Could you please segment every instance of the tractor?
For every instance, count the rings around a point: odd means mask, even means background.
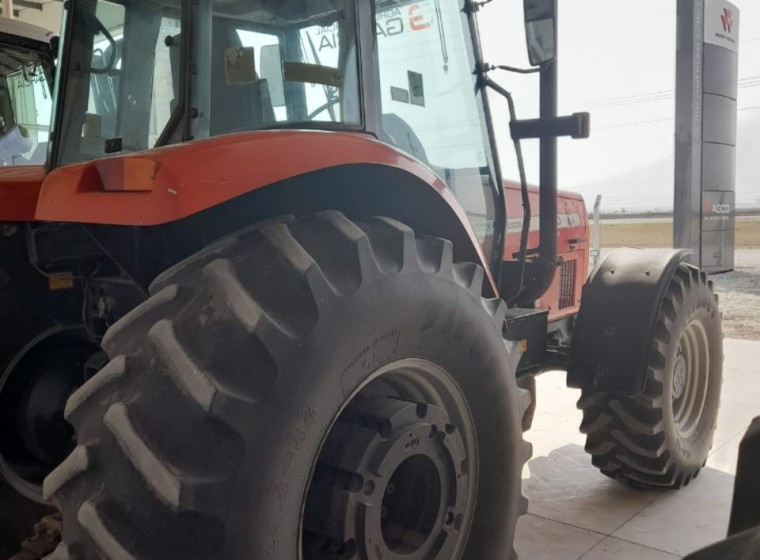
[[[679,488],[697,476],[711,446],[723,372],[719,304],[705,273],[685,262],[687,251],[613,251],[588,275],[588,223],[580,196],[557,193],[557,138],[589,136],[589,114],[557,116],[557,9],[554,0],[524,0],[530,69],[489,64],[484,58],[476,25],[489,3],[462,0],[68,0],[60,37],[54,115],[45,164],[24,173],[0,167],[0,475],[8,495],[0,507],[0,525],[48,507],[35,535],[24,544],[24,558],[72,559],[440,560],[512,558],[515,523],[528,506],[521,494],[521,471],[532,450],[523,438],[536,408],[535,375],[565,368],[569,386],[582,390],[583,425],[593,463],[607,476],[640,487]],[[541,82],[541,112],[536,119],[519,120],[510,93],[491,77],[503,71],[536,72]],[[497,132],[488,98],[507,97],[520,182],[506,182],[496,149]],[[531,138],[542,144],[539,188],[528,188],[520,145]]]

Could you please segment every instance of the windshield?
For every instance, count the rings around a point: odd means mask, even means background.
[[[62,104],[57,164],[69,164],[179,141],[266,128],[301,126],[328,128],[360,126],[356,23],[353,0],[199,0],[192,23],[193,44],[185,45],[185,37],[191,32],[183,27],[181,0],[143,1],[77,0],[64,40],[68,55],[65,73],[61,75]]]
[[[0,41],[0,166],[23,165],[43,165],[46,158],[52,109],[51,82],[53,71],[50,55],[20,48],[16,46],[4,45]]]
[[[475,232],[487,255],[491,251],[495,214],[494,195],[496,182],[485,114],[468,19],[461,11],[461,0],[445,0],[402,2],[375,0],[379,97],[381,107],[380,140],[407,152],[435,170],[451,189],[466,212]]]

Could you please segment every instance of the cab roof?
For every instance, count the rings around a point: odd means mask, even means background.
[[[57,35],[56,33],[47,29],[20,21],[7,18],[0,18],[0,41],[6,40],[6,36],[11,36],[41,43],[50,44],[51,39]]]

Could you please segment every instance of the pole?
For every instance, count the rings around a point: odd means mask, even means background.
[[[601,255],[601,207],[602,195],[597,195],[594,206],[593,219],[592,249],[591,252],[592,260],[594,267],[598,262]]]
[[[2,0],[2,4],[3,16],[9,19],[14,19],[14,9],[13,0]]]

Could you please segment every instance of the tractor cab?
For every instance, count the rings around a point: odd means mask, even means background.
[[[43,164],[46,158],[53,104],[54,48],[55,41],[53,34],[31,25],[16,21],[3,19],[0,23],[0,166],[13,166]]]
[[[503,196],[499,192],[488,107],[474,71],[479,55],[471,21],[458,0],[357,2],[350,0],[255,1],[205,0],[195,3],[166,0],[154,2],[121,2],[110,0],[76,0],[63,32],[64,54],[60,70],[60,94],[52,168],[229,134],[296,129],[364,133],[433,169],[463,206],[480,245],[490,256],[495,219]]]

